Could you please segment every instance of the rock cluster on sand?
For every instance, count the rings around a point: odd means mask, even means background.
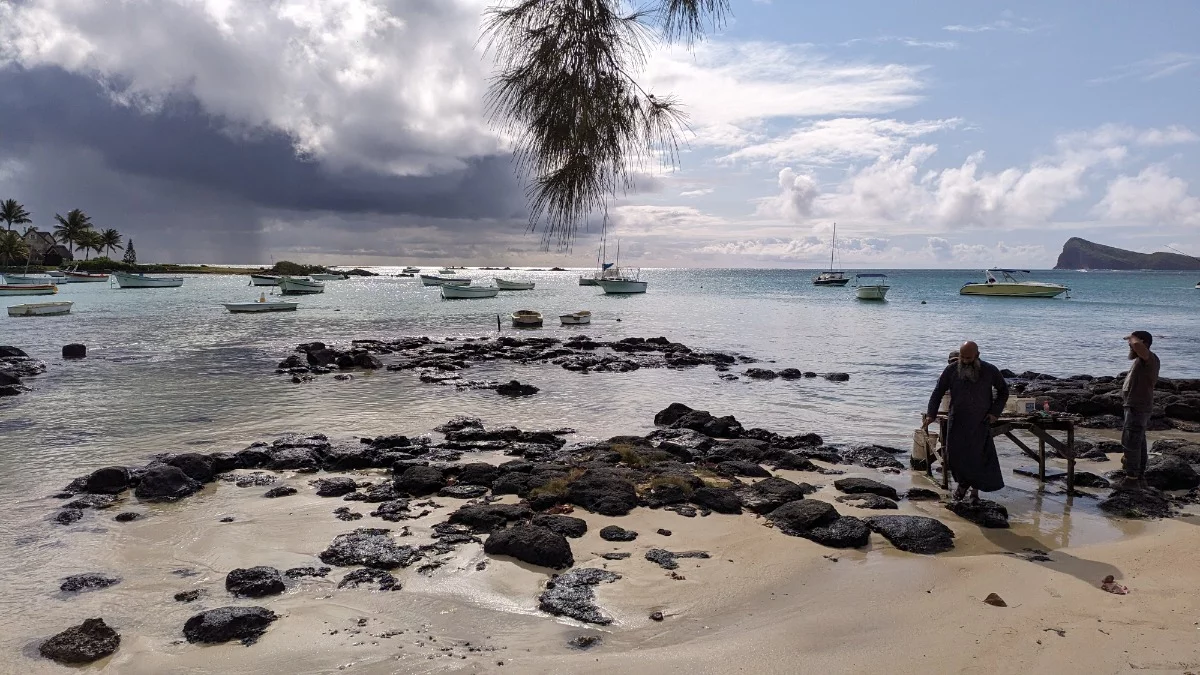
[[[564,536],[546,528],[533,525],[518,525],[493,533],[484,542],[484,552],[493,555],[507,555],[527,563],[553,569],[564,569],[574,564],[574,559],[569,543]]]
[[[546,589],[539,597],[539,608],[543,611],[556,616],[565,616],[582,622],[603,625],[612,624],[612,618],[605,615],[594,604],[594,594],[593,587],[601,583],[611,583],[621,578],[618,574],[605,570],[590,568],[578,568],[556,577],[546,584]]]
[[[271,567],[258,566],[250,568],[240,568],[232,570],[226,577],[225,586],[227,591],[236,596],[253,598],[257,598],[281,593],[286,589],[279,571]]]
[[[1096,377],[1084,375],[1061,378],[1050,375],[1029,371],[1018,374],[1007,370],[1001,372],[1009,381],[1012,394],[1049,402],[1051,411],[1077,414],[1085,418],[1084,427],[1117,429],[1121,427],[1123,414],[1122,387],[1125,375]],[[1200,431],[1200,379],[1176,379],[1160,378],[1155,390],[1153,411],[1150,430],[1178,429],[1184,431]]]
[[[936,519],[920,516],[897,515],[873,516],[865,519],[867,526],[884,537],[897,548],[903,551],[921,554],[937,554],[952,549],[954,534],[948,527]]]

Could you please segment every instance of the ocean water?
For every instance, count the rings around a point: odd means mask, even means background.
[[[9,655],[77,619],[83,601],[56,596],[56,578],[85,570],[129,570],[112,606],[96,593],[87,611],[110,613],[139,635],[138,653],[186,651],[171,646],[189,609],[161,603],[179,584],[169,570],[198,566],[217,580],[234,565],[312,565],[312,554],[340,528],[322,503],[304,507],[313,520],[289,520],[256,494],[222,485],[177,505],[153,506],[145,525],[111,527],[108,511],[67,528],[49,523],[58,501],[49,497],[73,477],[110,464],[144,463],[150,453],[236,450],[284,432],[324,433],[335,439],[391,433],[419,435],[456,414],[475,414],[490,424],[535,428],[574,427],[577,440],[649,431],[654,413],[676,400],[782,433],[816,432],[832,443],[876,442],[905,448],[948,352],[967,338],[979,342],[984,358],[1001,367],[1059,374],[1116,374],[1127,366],[1123,336],[1135,328],[1154,332],[1165,377],[1200,377],[1200,292],[1190,274],[1039,272],[1034,277],[1071,286],[1071,299],[962,298],[957,289],[980,272],[894,270],[887,303],[859,302],[849,288],[814,288],[809,270],[644,270],[651,287],[646,295],[615,297],[577,284],[578,272],[503,271],[504,278],[535,280],[536,291],[505,293],[495,299],[447,301],[415,279],[381,277],[329,282],[323,295],[300,297],[296,313],[232,315],[220,303],[253,300],[263,289],[248,287],[245,276],[190,276],[181,289],[118,290],[103,284],[66,284],[56,299],[76,302],[71,316],[0,320],[0,344],[16,345],[48,363],[47,373],[27,380],[33,391],[0,400],[0,573],[11,582],[0,594],[0,650]],[[327,375],[300,386],[272,371],[299,343],[408,336],[477,337],[501,335],[608,338],[664,336],[697,349],[741,353],[761,360],[760,367],[849,373],[849,382],[720,380],[712,368],[580,374],[554,366],[491,362],[462,373],[473,380],[521,380],[542,388],[536,396],[511,401],[493,393],[420,383],[416,371],[358,373],[346,383]],[[1122,531],[1096,512],[1022,485],[998,494],[1013,514],[1015,531],[1037,535],[1040,548],[1121,536]],[[224,535],[212,524],[230,509],[296,537],[263,537],[259,529]],[[527,307],[547,316],[546,328],[536,331],[497,330],[496,318]],[[593,312],[592,326],[561,328],[553,317],[583,308]],[[62,361],[60,347],[75,341],[89,346],[86,360]],[[471,269],[462,274],[484,282],[496,273]],[[10,305],[37,299],[3,298]]]
[[[903,445],[949,351],[968,338],[980,343],[984,359],[1019,372],[1115,374],[1127,367],[1123,336],[1135,328],[1154,332],[1165,377],[1200,377],[1200,294],[1191,275],[1175,273],[1038,272],[1036,278],[1071,286],[1070,300],[962,297],[958,286],[981,275],[968,271],[892,271],[887,303],[858,301],[850,288],[814,288],[807,270],[644,270],[651,291],[641,296],[605,296],[599,288],[577,286],[577,272],[503,272],[506,278],[536,281],[535,291],[504,293],[494,299],[447,301],[415,279],[382,277],[329,282],[323,295],[299,297],[300,309],[292,314],[233,315],[220,303],[251,300],[263,289],[248,287],[244,276],[192,276],[178,289],[114,289],[105,284],[68,284],[55,299],[75,301],[71,316],[28,319],[0,318],[0,344],[16,345],[49,364],[48,373],[28,380],[34,392],[0,401],[0,481],[20,491],[52,476],[142,458],[152,452],[229,449],[288,430],[332,435],[420,434],[454,414],[477,414],[487,421],[542,427],[566,425],[595,436],[646,430],[654,413],[674,401],[734,415],[747,424],[782,431],[814,431],[836,442],[870,441]],[[416,372],[358,374],[350,383],[323,377],[301,386],[273,373],[274,365],[301,342],[426,335],[433,337],[513,335],[506,323],[498,334],[495,319],[523,307],[540,310],[548,327],[530,334],[565,338],[582,333],[598,339],[662,336],[698,349],[732,351],[762,360],[761,367],[850,373],[850,381],[721,381],[711,368],[583,375],[547,365],[487,364],[465,372],[472,379],[520,379],[543,389],[537,396],[512,402],[485,391],[462,391],[418,382]],[[552,317],[582,308],[593,311],[592,326],[560,328]],[[58,358],[63,343],[86,343],[88,359],[71,362]],[[471,269],[463,274],[484,283],[497,273]],[[11,305],[31,299],[5,298]]]

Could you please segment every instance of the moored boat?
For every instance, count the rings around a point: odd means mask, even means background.
[[[598,278],[594,275],[581,275],[578,280],[578,284],[581,286],[598,286],[599,282]]]
[[[1015,275],[1020,274],[1030,274],[1029,270],[999,269],[985,270],[986,282],[970,282],[960,287],[960,295],[973,295],[1007,297],[1053,298],[1068,292],[1069,288],[1063,285],[1046,282],[1028,281],[1018,280]]]
[[[52,284],[36,285],[6,285],[0,285],[0,296],[27,295],[52,295],[58,293],[58,287]]]
[[[876,273],[855,274],[855,286],[856,298],[864,300],[885,300],[889,288],[887,275]]]
[[[478,286],[447,284],[443,284],[440,291],[442,299],[463,299],[486,298],[496,297],[500,289],[494,286]]]
[[[93,273],[81,272],[73,270],[68,270],[63,273],[69,281],[74,283],[83,282],[105,282],[109,280],[110,275],[106,273]]]
[[[420,275],[423,286],[441,286],[445,285],[458,286],[465,286],[470,285],[471,281],[470,279],[449,278],[426,275]]]
[[[257,313],[283,311],[295,311],[299,303],[292,301],[273,300],[268,300],[264,292],[257,301],[237,303],[224,303],[224,307],[231,313]]]
[[[573,313],[560,315],[561,325],[565,326],[570,325],[586,325],[590,324],[591,316],[591,311],[583,310]]]
[[[112,275],[119,287],[123,289],[130,288],[168,288],[179,287],[183,285],[184,281],[184,277],[151,277],[140,273],[114,272]]]
[[[402,273],[407,274],[419,274],[421,270],[419,268],[411,266],[402,268]]]
[[[444,275],[452,275],[456,273],[456,270],[452,268],[447,267],[439,270],[438,269],[438,273]]]
[[[843,271],[834,269],[834,261],[836,250],[836,223],[834,223],[831,247],[830,270],[819,273],[812,281],[813,285],[820,286],[826,286],[845,287],[850,280]]]
[[[600,279],[599,284],[603,289],[606,294],[633,294],[646,293],[648,286],[648,282],[639,280],[632,277],[619,277],[610,279]]]
[[[278,286],[279,279],[280,277],[275,275],[251,274],[250,277],[252,286]]]
[[[7,311],[10,317],[43,316],[55,316],[69,314],[73,304],[70,300],[58,302],[39,303],[21,304],[8,307]]]
[[[309,278],[282,276],[279,280],[279,286],[281,294],[286,295],[294,295],[317,294],[325,292],[324,283]]]
[[[346,280],[350,277],[342,273],[315,273],[310,275],[311,279],[319,281]]]
[[[534,282],[523,282],[509,281],[496,277],[494,279],[496,285],[499,290],[506,291],[532,290],[536,287]]]
[[[0,283],[12,286],[39,286],[62,283],[63,279],[58,278],[47,275],[42,276],[36,275],[24,275],[6,274],[0,276]]]
[[[518,310],[512,313],[511,318],[513,328],[529,328],[542,327],[543,323],[543,318],[540,312],[532,310]]]

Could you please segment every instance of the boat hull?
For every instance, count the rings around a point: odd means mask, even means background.
[[[230,313],[258,313],[288,311],[295,311],[299,303],[295,302],[281,302],[274,301],[270,302],[225,303],[224,306]]]
[[[560,315],[561,325],[565,326],[572,325],[586,325],[590,324],[591,317],[591,313],[587,311],[572,313],[573,314]]]
[[[279,277],[264,275],[251,275],[251,282],[253,286],[272,286],[270,287],[278,286],[279,281]]]
[[[538,328],[543,326],[543,318],[540,313],[532,310],[520,310],[511,314],[511,320],[513,328]]]
[[[584,277],[580,276],[578,280],[579,286],[599,286],[599,282],[597,278],[591,277]]]
[[[828,278],[830,279],[815,278],[812,283],[816,286],[845,287],[849,283],[850,279],[848,278]]]
[[[855,289],[857,299],[866,300],[882,301],[886,299],[886,295],[890,287],[888,286],[877,285],[873,286],[861,286]]]
[[[981,283],[970,283],[963,286],[960,290],[960,295],[1003,297],[1053,298],[1066,293],[1069,289],[1061,285],[1033,282],[1012,284],[1008,283],[997,283],[993,284]]]
[[[52,295],[58,293],[58,289],[57,285],[47,284],[39,286],[25,285],[0,285],[0,296],[35,295]]]
[[[171,288],[183,286],[184,280],[182,277],[148,277],[140,275],[127,274],[123,273],[115,273],[112,275],[121,289],[131,288]]]
[[[278,284],[281,294],[286,295],[304,295],[319,294],[324,292],[325,288],[323,283],[307,279],[303,279],[287,278],[285,277],[280,279]]]
[[[64,279],[47,276],[43,276],[39,277],[35,276],[11,275],[0,275],[0,284],[11,286],[35,286],[56,285],[65,281]]]
[[[498,289],[504,291],[514,291],[533,290],[535,287],[535,283],[531,282],[516,282],[508,281],[498,278],[494,278],[494,281]]]
[[[348,276],[341,274],[313,274],[309,277],[317,281],[321,281],[344,280],[348,279]]]
[[[72,307],[73,303],[68,300],[63,302],[38,303],[17,305],[8,307],[8,316],[13,317],[40,316],[56,316],[69,314]]]
[[[648,282],[644,281],[626,280],[611,280],[605,279],[598,282],[606,294],[611,294],[624,295],[646,293],[648,286]]]
[[[496,297],[500,289],[493,287],[484,287],[464,286],[445,284],[441,286],[441,295],[443,299],[465,299],[488,298]]]
[[[72,272],[65,272],[65,276],[71,283],[92,282],[108,282],[110,274],[95,274]]]

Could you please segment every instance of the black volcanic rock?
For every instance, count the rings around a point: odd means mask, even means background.
[[[183,633],[188,642],[197,643],[218,644],[237,639],[248,646],[254,643],[278,617],[275,613],[262,607],[227,606],[203,612],[188,619],[183,628]]]
[[[113,654],[120,645],[120,636],[100,618],[86,619],[81,623],[53,636],[39,646],[39,653],[44,657],[62,664],[72,665],[89,663]]]

